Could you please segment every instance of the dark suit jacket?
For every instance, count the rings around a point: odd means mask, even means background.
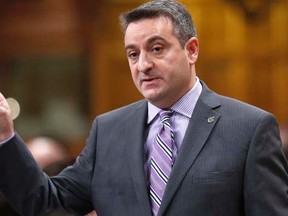
[[[262,110],[235,100],[218,95],[208,89],[206,85],[202,83],[203,91],[197,103],[168,183],[161,207],[158,215],[179,216],[288,216],[288,185],[287,164],[282,152],[278,128],[275,118],[270,114]],[[79,214],[85,214],[95,208],[99,216],[151,216],[148,191],[145,179],[144,168],[143,146],[145,139],[147,112],[147,102],[144,100],[99,116],[95,119],[85,148],[73,166],[66,169],[56,177],[50,179],[43,174],[25,147],[18,135],[7,143],[0,147],[0,188],[14,207],[25,215],[38,215],[40,211],[47,210],[57,207],[73,210]]]

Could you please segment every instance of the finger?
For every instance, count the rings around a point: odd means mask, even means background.
[[[0,107],[5,109],[6,110],[10,108],[8,102],[7,101],[1,92],[0,93]]]
[[[2,93],[0,91],[0,103],[1,105],[4,99],[4,97]]]

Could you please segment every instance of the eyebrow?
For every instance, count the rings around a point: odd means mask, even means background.
[[[153,36],[147,40],[148,43],[152,43],[157,40],[161,40],[162,41],[167,42],[165,38],[161,36],[157,35]]]
[[[160,40],[166,42],[168,41],[163,37],[158,35],[154,35],[156,36],[153,36],[147,40],[147,43],[150,44],[154,42],[155,41]],[[129,45],[125,46],[125,50],[130,49],[131,49],[135,48],[135,45],[131,44],[127,44]]]

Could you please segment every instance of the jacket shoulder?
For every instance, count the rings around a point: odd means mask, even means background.
[[[96,119],[100,120],[104,120],[104,119],[108,120],[112,119],[113,121],[117,121],[118,118],[120,118],[124,119],[132,114],[136,112],[145,109],[146,111],[147,107],[147,101],[145,100],[141,100],[136,102],[135,102],[125,106],[118,108],[96,116]]]

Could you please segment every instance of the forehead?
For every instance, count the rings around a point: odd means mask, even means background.
[[[127,45],[131,43],[138,43],[147,41],[150,37],[156,36],[160,36],[164,38],[168,38],[173,36],[173,29],[172,22],[169,18],[165,17],[159,17],[155,18],[148,18],[142,19],[138,21],[130,23],[127,28],[126,31],[124,39],[125,41],[125,45]]]

